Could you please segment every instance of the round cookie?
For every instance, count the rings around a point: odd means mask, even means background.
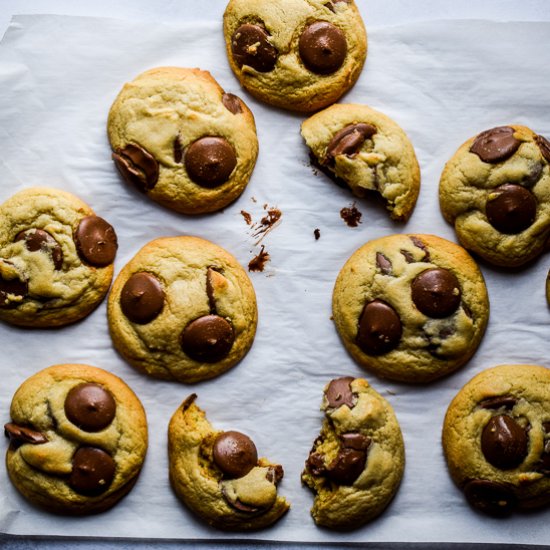
[[[550,382],[550,370],[544,367],[529,365],[501,365],[484,371],[477,375],[462,388],[450,404],[445,417],[442,438],[444,451],[451,477],[464,494],[470,505],[476,509],[491,515],[501,516],[511,514],[514,510],[538,507],[550,503]]]
[[[462,244],[492,264],[509,267],[519,266],[535,258],[545,250],[550,231],[550,142],[525,126],[511,125],[489,129],[466,141],[445,166],[440,180],[439,195],[441,210],[446,220],[454,226],[458,238]]]
[[[102,301],[110,285],[113,273],[113,264],[117,249],[117,238],[113,227],[102,218],[96,215],[90,207],[75,196],[61,190],[39,187],[34,187],[18,192],[0,206],[0,319],[16,325],[38,327],[54,327],[69,324],[86,316]]]
[[[283,468],[263,458],[258,459],[256,447],[249,437],[239,432],[233,431],[222,432],[214,429],[206,418],[205,413],[195,404],[196,394],[192,394],[184,401],[171,418],[168,433],[170,481],[176,494],[189,509],[209,524],[219,529],[235,531],[253,530],[266,527],[277,521],[289,508],[288,502],[277,493],[277,486],[283,476]]]
[[[147,426],[145,413],[139,399],[121,379],[99,368],[76,364],[64,364],[46,368],[25,381],[15,393],[10,407],[11,421],[5,425],[5,432],[10,441],[6,457],[6,465],[10,479],[23,496],[33,503],[57,513],[76,515],[100,512],[113,506],[132,489],[140,472],[147,448]]]
[[[322,405],[325,416],[320,435],[316,438],[302,473],[302,482],[316,494],[311,514],[317,525],[340,530],[357,528],[374,519],[386,508],[396,493],[402,479],[405,462],[404,444],[400,428],[392,408],[363,378],[343,377],[333,380],[325,386]]]
[[[360,365],[383,377],[404,382],[421,383],[432,381],[453,371],[466,363],[476,350],[484,333],[488,321],[489,305],[487,292],[482,274],[468,253],[456,244],[432,235],[408,235],[396,234],[367,242],[350,257],[338,275],[333,292],[333,318],[340,337],[348,351]]]
[[[365,197],[369,191],[379,193],[390,213],[391,218],[398,221],[407,221],[414,209],[420,188],[420,170],[413,147],[404,131],[387,116],[365,105],[349,104],[335,104],[302,122],[301,133],[310,151],[310,156],[314,165],[339,184],[350,189],[356,197]]]
[[[247,274],[234,257],[217,245],[198,237],[180,236],[154,240],[145,245],[121,271],[115,281],[108,302],[108,316],[110,332],[115,346],[131,365],[147,374],[158,378],[190,383],[212,378],[228,370],[241,360],[252,345],[257,325],[257,311],[255,293]]]
[[[108,134],[115,164],[123,178],[150,198],[166,207],[185,214],[200,214],[220,210],[239,197],[250,179],[258,153],[258,143],[253,115],[241,99],[231,93],[225,93],[208,71],[171,67],[162,67],[146,71],[124,86],[111,107],[108,120]]]
[[[284,9],[279,3],[268,0],[229,0],[224,16],[224,33],[228,58],[231,67],[243,87],[258,99],[281,108],[302,112],[312,112],[332,104],[355,84],[366,58],[367,39],[363,21],[353,0],[285,0]]]

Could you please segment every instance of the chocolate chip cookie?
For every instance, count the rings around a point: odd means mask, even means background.
[[[228,58],[231,67],[243,87],[258,99],[281,108],[303,112],[312,112],[332,104],[342,95],[353,86],[359,76],[366,57],[367,39],[363,21],[353,0],[285,0],[284,6],[269,0],[230,0],[224,15],[224,32]]]
[[[0,206],[0,319],[16,325],[38,327],[54,327],[69,324],[86,316],[101,302],[108,290],[113,274],[113,264],[117,249],[117,238],[113,227],[101,217],[97,216],[89,206],[73,195],[57,189],[35,187],[18,192]]]
[[[517,509],[532,508],[548,504],[550,500],[550,369],[531,365],[502,365],[483,371],[467,383],[451,402],[446,414],[443,429],[443,446],[450,474],[457,486],[462,490],[469,504],[476,509],[491,515],[505,516]]]
[[[258,152],[258,145],[253,115],[241,99],[232,94],[225,92],[207,71],[172,67],[163,67],[146,71],[124,86],[110,109],[108,123],[108,133],[113,153],[112,158],[123,179],[155,201],[173,210],[187,214],[200,214],[220,210],[238,198],[246,186],[254,168]]]
[[[511,125],[489,129],[465,142],[446,165],[441,177],[439,190],[440,206],[445,219],[454,226],[458,238],[463,245],[491,263],[506,267],[520,266],[540,255],[545,249],[550,232],[550,200],[547,189],[550,185],[550,142],[525,126]]]
[[[264,528],[276,522],[289,508],[288,502],[277,493],[277,486],[283,476],[283,467],[264,458],[258,458],[257,449],[249,437],[237,431],[220,431],[213,428],[206,418],[205,413],[195,404],[196,394],[192,394],[184,401],[171,418],[168,434],[170,480],[175,493],[189,509],[209,524],[222,530],[242,531]]]
[[[85,365],[65,364],[46,368],[25,381],[15,393],[10,407],[11,421],[5,425],[5,433],[10,442],[7,452],[6,463],[10,479],[26,499],[53,512],[73,515],[102,512],[115,504],[134,487],[143,462],[147,447],[147,427],[145,413],[139,399],[121,379],[101,369]]]
[[[212,378],[228,370],[241,360],[252,345],[257,325],[257,311],[255,293],[247,274],[234,257],[220,247],[203,239],[187,236],[156,239],[145,245],[122,270],[114,282],[108,303],[108,314],[110,331],[115,346],[131,365],[147,374],[158,378],[189,383]]]
[[[311,514],[316,524],[333,529],[353,529],[363,525],[381,514],[393,498],[400,484],[403,474],[405,462],[404,444],[400,428],[392,408],[363,378],[343,377],[331,381],[325,388],[321,410],[325,413],[322,429],[311,450],[302,475],[302,481],[316,494]]]
[[[413,147],[405,133],[398,125],[387,116],[364,105],[350,104],[336,104],[310,117],[302,123],[301,133],[309,149],[312,163],[341,186],[349,188],[356,197],[365,197],[370,192],[376,193],[381,197],[393,220],[406,221],[410,217],[419,194],[420,186],[420,170]]]
[[[333,318],[341,339],[349,352],[360,365],[381,376],[400,381],[416,383],[428,382],[450,373],[466,363],[476,350],[484,333],[489,317],[488,295],[482,274],[468,253],[456,244],[432,235],[407,235],[397,234],[370,241],[357,250],[348,260],[338,275],[333,292]]]

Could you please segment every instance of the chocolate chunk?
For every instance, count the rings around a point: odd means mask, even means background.
[[[69,478],[69,486],[78,493],[85,495],[97,495],[106,491],[112,483],[115,473],[116,465],[112,457],[107,453],[101,449],[93,447],[80,447],[74,455],[72,462],[73,468]]]
[[[181,347],[186,354],[193,359],[200,362],[211,363],[217,362],[225,358],[231,350],[235,337],[233,328],[230,322],[223,318],[217,315],[210,314],[200,317],[189,323],[183,331],[180,338]]]
[[[266,474],[266,479],[270,482],[276,485],[281,481],[284,475],[284,471],[282,465],[277,465],[273,466],[270,466]]]
[[[265,28],[257,24],[251,24],[247,23],[240,26],[235,32],[232,37],[231,46],[233,57],[235,62],[240,68],[244,65],[251,67],[259,72],[268,72],[274,69],[278,56],[278,51],[269,41],[269,36]]]
[[[233,94],[229,93],[224,93],[222,96],[222,102],[225,107],[233,114],[237,115],[243,112],[242,103],[239,97]]]
[[[122,311],[127,318],[131,321],[138,324],[147,324],[157,317],[163,309],[165,294],[160,282],[153,274],[145,272],[139,272],[133,274],[124,285],[120,295],[120,304]]]
[[[113,153],[112,157],[118,170],[127,183],[133,185],[144,192],[154,188],[158,181],[159,173],[159,165],[156,159],[143,147],[139,145],[131,143]]]
[[[525,429],[521,426],[511,417],[507,415],[498,415],[491,418],[483,430],[481,437],[481,449],[487,461],[494,466],[502,470],[511,469],[521,464],[527,455],[528,437]]]
[[[505,160],[514,154],[522,143],[514,137],[514,129],[510,127],[505,126],[503,127],[497,127],[483,132],[476,137],[469,151],[474,153],[483,161],[489,163],[496,163]]]
[[[237,163],[237,158],[234,149],[226,139],[221,137],[212,137],[208,136],[199,139],[194,142],[186,149],[184,160],[185,167],[192,181],[203,187],[210,188],[215,188],[227,182]]]
[[[213,458],[215,463],[225,475],[231,478],[240,478],[244,476],[257,465],[258,459],[257,451],[253,442],[248,436],[236,431],[227,431],[218,435],[213,445]]]
[[[324,75],[333,73],[341,67],[345,60],[347,52],[347,44],[345,35],[343,31],[331,23],[324,21],[317,21],[308,25],[303,31],[299,40],[299,54],[305,66],[314,73]]]
[[[428,316],[434,318],[443,318],[449,316],[458,309],[461,301],[461,291],[459,282],[456,276],[448,270],[443,268],[432,268],[423,271],[411,282],[412,300],[420,312]]]
[[[314,236],[315,240],[319,240],[319,239],[321,235],[319,227],[314,230]]]
[[[357,123],[346,126],[336,133],[328,144],[325,160],[326,163],[333,162],[336,156],[343,155],[350,157],[356,156],[366,140],[376,133],[376,127],[370,124],[364,123]]]
[[[212,279],[213,277],[213,272],[218,271],[214,268],[210,267],[207,270],[206,284],[206,288],[209,305],[210,309],[210,313],[215,314],[216,312],[216,306]]]
[[[324,458],[322,454],[315,452],[311,452],[308,457],[306,463],[306,467],[310,472],[314,476],[320,476],[326,474],[326,468],[324,462]]]
[[[346,405],[352,409],[355,404],[354,396],[351,388],[351,384],[355,379],[352,377],[343,377],[332,380],[325,391],[325,396],[328,403],[328,407],[335,408]]]
[[[366,463],[366,453],[355,449],[343,448],[327,468],[327,477],[336,483],[343,485],[352,485],[363,471]]]
[[[358,331],[356,342],[363,352],[370,355],[381,355],[387,353],[399,345],[402,333],[402,325],[399,317],[396,311],[388,304],[381,300],[377,299],[366,304],[359,318]]]
[[[535,140],[540,150],[542,155],[545,159],[546,161],[550,163],[550,141],[544,137],[540,135],[536,135]]]
[[[474,508],[490,515],[503,517],[510,514],[517,507],[517,499],[511,487],[506,484],[485,480],[471,480],[464,486],[464,494],[469,504]]]
[[[400,252],[404,257],[406,262],[409,263],[415,263],[416,260],[415,259],[412,253],[407,250],[403,249],[401,249]]]
[[[118,246],[116,233],[114,229],[109,223],[99,216],[87,216],[82,219],[79,224],[74,233],[74,239],[78,253],[82,259],[93,266],[102,267],[109,265],[114,261]]]
[[[361,222],[362,214],[356,207],[354,202],[351,207],[345,207],[340,210],[340,216],[345,222],[349,227],[357,227]]]
[[[32,444],[41,444],[47,442],[48,440],[44,434],[35,430],[12,423],[7,423],[4,427],[6,436],[10,439],[10,442],[16,446],[27,443]]]
[[[110,425],[114,418],[116,413],[116,403],[111,393],[100,385],[95,383],[82,383],[72,388],[68,393],[65,400],[64,409],[68,420],[83,430],[89,432],[98,432]]]
[[[371,439],[365,435],[358,433],[351,432],[340,435],[343,447],[360,451],[366,451],[371,443]]]
[[[222,495],[228,504],[235,509],[241,512],[250,514],[254,514],[260,511],[260,508],[246,504],[241,501],[237,498],[232,500],[228,495],[225,489],[222,486]]]
[[[494,410],[503,407],[507,409],[512,409],[515,405],[517,403],[517,399],[515,397],[508,395],[503,395],[499,396],[489,397],[482,400],[479,404],[480,407],[487,409],[492,409]]]
[[[63,253],[59,244],[52,235],[44,230],[32,228],[21,232],[15,237],[15,241],[24,240],[26,248],[31,252],[38,251],[42,251],[51,255],[55,270],[60,270],[63,263]]]
[[[178,134],[174,139],[173,145],[173,149],[174,161],[179,164],[182,161],[183,157],[183,149],[181,144],[180,137]]]
[[[427,262],[431,261],[430,260],[430,254],[428,248],[422,240],[415,236],[410,236],[410,238],[414,245],[424,251],[425,255],[422,261]]]
[[[527,189],[522,186],[513,184],[504,184],[491,191],[486,202],[485,211],[489,223],[496,229],[502,233],[507,234],[517,234],[523,231],[532,225],[536,218],[537,206],[537,201],[534,195]]]
[[[9,307],[17,304],[9,299],[9,295],[24,298],[28,292],[28,285],[26,281],[23,281],[18,278],[10,279],[6,279],[0,274],[0,307]],[[2,260],[6,263],[11,263],[4,260]]]
[[[376,252],[376,263],[378,267],[384,275],[388,275],[392,273],[392,263],[382,252]]]

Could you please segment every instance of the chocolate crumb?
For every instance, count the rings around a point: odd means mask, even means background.
[[[340,214],[341,217],[349,227],[357,227],[361,221],[362,213],[356,208],[355,202],[349,207],[345,207],[341,209]]]
[[[251,217],[250,213],[247,212],[243,210],[240,211],[242,212],[240,212],[244,219],[247,225],[251,225],[252,221],[252,217]]]
[[[259,238],[254,245],[258,245],[262,240],[280,221],[282,216],[282,212],[278,209],[273,207],[269,207],[266,203],[263,208],[268,213],[258,223],[254,223],[252,227],[254,231],[251,235],[255,238],[259,237]]]
[[[316,228],[314,231],[314,234],[315,240],[318,240],[320,237],[321,236],[320,229]]]
[[[270,259],[270,255],[265,250],[264,244],[262,245],[259,253],[249,262],[248,266],[248,270],[252,272],[263,272],[266,264]]]

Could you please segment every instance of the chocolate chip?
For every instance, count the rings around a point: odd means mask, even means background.
[[[404,257],[406,262],[409,263],[415,263],[416,260],[415,259],[412,253],[407,250],[403,249],[401,249],[400,252]]]
[[[182,349],[188,356],[197,361],[209,363],[214,363],[223,359],[227,356],[233,344],[235,337],[233,328],[230,322],[223,318],[217,315],[210,314],[198,318],[188,324],[181,334],[180,341]]]
[[[129,184],[133,185],[142,191],[147,191],[155,187],[158,181],[159,173],[159,165],[156,159],[143,147],[139,145],[131,143],[113,153],[112,156],[116,166],[122,176]]]
[[[371,439],[365,435],[358,433],[351,432],[340,435],[343,447],[360,451],[366,451],[371,443]]]
[[[458,309],[461,301],[461,291],[459,282],[456,276],[448,270],[443,268],[433,268],[422,271],[411,283],[412,299],[419,311],[428,316],[434,318],[443,318],[448,316]]]
[[[251,24],[247,23],[240,26],[232,36],[231,47],[235,62],[240,68],[244,65],[251,67],[259,72],[268,72],[272,70],[276,63],[278,55],[278,51],[269,41],[269,36],[265,28],[257,24]]]
[[[80,447],[74,455],[72,462],[73,468],[69,478],[69,486],[78,493],[85,495],[96,495],[105,492],[111,484],[114,478],[116,467],[114,460],[110,455],[101,449],[93,447]]]
[[[332,380],[327,387],[324,393],[328,403],[328,407],[335,408],[346,405],[352,409],[355,404],[354,395],[351,388],[351,384],[355,379],[352,377],[343,377]]]
[[[9,438],[11,443],[17,446],[27,443],[32,444],[41,444],[47,442],[48,440],[45,435],[38,431],[12,423],[8,423],[4,425],[5,435]]]
[[[474,508],[490,515],[503,517],[510,514],[517,507],[517,499],[512,489],[507,484],[499,483],[487,480],[471,480],[464,486],[464,494],[469,504]]]
[[[410,236],[410,238],[414,245],[424,251],[425,255],[422,261],[427,262],[431,261],[430,260],[430,255],[429,250],[425,243],[422,240],[415,236]]]
[[[89,432],[98,432],[110,425],[114,418],[116,413],[116,403],[111,393],[100,385],[95,383],[82,383],[72,388],[68,393],[65,400],[64,409],[68,420],[83,430]]]
[[[384,275],[388,275],[392,273],[392,263],[382,252],[376,252],[376,263],[378,267]]]
[[[505,126],[503,127],[497,127],[483,132],[476,137],[469,151],[474,153],[483,161],[489,163],[496,163],[505,160],[514,154],[522,143],[514,137],[514,129],[510,127]]]
[[[364,123],[357,123],[346,126],[334,135],[328,145],[325,160],[326,163],[333,162],[336,156],[343,155],[350,157],[356,156],[366,140],[376,133],[376,127],[370,124]]]
[[[507,409],[512,409],[515,405],[517,403],[517,399],[515,397],[507,395],[502,395],[500,396],[488,397],[479,402],[479,406],[486,409],[491,409],[495,410],[503,407]]]
[[[240,478],[244,476],[257,465],[258,457],[256,448],[252,440],[246,435],[236,431],[227,431],[218,435],[213,444],[213,458],[215,463],[225,475],[231,478]]]
[[[311,452],[308,457],[306,464],[307,468],[313,476],[320,476],[326,474],[326,468],[324,462],[324,458],[322,454],[315,452]]]
[[[485,213],[490,224],[496,229],[502,233],[509,234],[516,234],[521,232],[531,226],[535,220],[537,208],[537,201],[534,195],[528,190],[522,186],[513,184],[504,184],[491,191],[486,202]]]
[[[181,163],[181,162],[183,158],[183,150],[179,135],[178,135],[174,138],[173,145],[173,150],[174,160],[177,164]]]
[[[540,135],[536,135],[535,140],[540,150],[542,155],[545,159],[546,161],[550,163],[550,141],[544,137]]]
[[[270,482],[276,485],[281,481],[284,475],[284,471],[282,465],[277,465],[273,466],[270,466],[266,474],[266,479]]]
[[[366,461],[366,452],[355,450],[356,449],[342,448],[336,457],[327,468],[327,477],[336,483],[343,485],[352,485],[354,482],[364,470]]]
[[[87,216],[82,219],[79,224],[74,233],[74,239],[78,253],[83,260],[94,266],[103,267],[109,265],[114,261],[116,253],[118,247],[117,238],[114,228],[106,221],[102,218],[97,216]]]
[[[16,303],[10,299],[10,296],[14,296],[23,298],[28,294],[28,285],[26,281],[23,281],[18,278],[10,279],[5,279],[0,273],[0,307],[8,307],[16,305]],[[3,262],[9,264],[5,259]]]
[[[42,251],[51,255],[55,270],[60,270],[63,263],[63,253],[59,244],[51,234],[43,230],[32,228],[16,234],[15,241],[24,240],[26,248],[31,252],[38,251]]]
[[[221,137],[204,137],[195,141],[186,149],[184,160],[185,167],[192,181],[203,187],[210,188],[215,188],[225,183],[229,178],[237,163],[236,155],[234,150],[227,140]]]
[[[233,114],[237,115],[243,112],[242,103],[239,97],[233,94],[229,93],[224,93],[222,96],[222,102],[225,107]]]
[[[347,52],[347,44],[345,35],[342,30],[330,23],[325,21],[316,21],[307,26],[303,31],[299,40],[299,54],[305,66],[311,71],[315,73],[324,75],[333,73],[341,67],[345,60]]]
[[[503,470],[511,469],[521,464],[527,455],[528,437],[525,429],[521,426],[511,417],[507,415],[498,415],[491,418],[482,431],[481,440],[481,449],[487,461],[494,466]]]
[[[399,317],[396,311],[388,304],[381,300],[377,299],[366,304],[359,318],[358,333],[356,339],[356,343],[364,353],[371,355],[381,355],[387,353],[399,345],[402,333],[402,325]]]
[[[139,272],[133,274],[123,286],[120,296],[120,303],[121,309],[125,316],[131,321],[138,324],[145,324],[150,322],[158,316],[164,307],[164,302],[165,294],[160,282],[155,276],[150,273],[144,272]]]
[[[197,398],[197,393],[192,393],[194,394],[189,395],[183,402],[180,407],[181,408],[181,412],[184,413],[194,402]]]

